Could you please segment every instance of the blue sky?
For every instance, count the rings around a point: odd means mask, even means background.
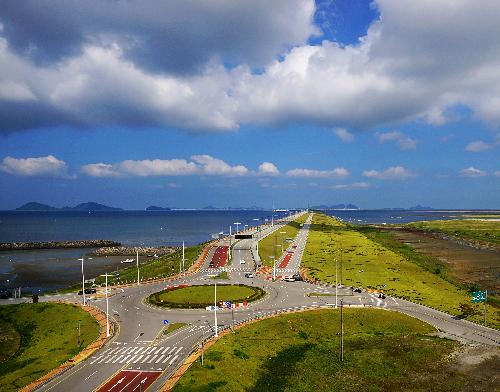
[[[472,1],[457,0],[452,10],[447,1],[409,3],[393,0],[312,2],[307,0],[266,2],[260,0],[239,6],[223,1],[210,6],[188,1],[173,9],[156,0],[132,3],[110,10],[90,4],[79,5],[78,13],[71,9],[71,2],[61,2],[56,12],[42,12],[40,2],[12,3],[0,11],[0,67],[4,71],[0,83],[0,209],[11,209],[31,200],[58,206],[72,205],[89,200],[130,209],[142,209],[149,205],[185,207],[232,206],[294,207],[321,204],[353,203],[362,208],[407,207],[419,204],[442,208],[500,208],[500,45],[495,38],[500,7],[496,1],[485,1],[479,9]],[[67,39],[58,40],[60,30],[66,31]],[[176,19],[158,17],[175,13]],[[436,15],[449,15],[444,21]]]

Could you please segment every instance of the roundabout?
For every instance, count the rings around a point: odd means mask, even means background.
[[[204,285],[182,286],[173,287],[151,294],[146,300],[151,304],[160,307],[182,309],[203,309],[216,303],[218,304],[230,302],[231,304],[240,303],[247,303],[259,300],[265,296],[266,293],[262,288],[240,284],[218,284],[216,290],[214,285]]]

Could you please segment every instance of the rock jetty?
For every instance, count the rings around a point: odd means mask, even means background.
[[[140,256],[145,256],[154,257],[154,255],[158,256],[162,256],[172,254],[180,249],[177,247],[164,246],[156,247],[138,247],[116,246],[110,247],[102,247],[91,252],[90,255],[95,256],[135,256],[138,250]]]
[[[0,251],[23,250],[50,249],[84,248],[97,248],[116,247],[120,247],[121,243],[115,241],[107,240],[76,240],[78,241],[36,242],[24,242],[4,243],[0,243]]]

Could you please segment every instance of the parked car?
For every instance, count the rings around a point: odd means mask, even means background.
[[[252,273],[246,273],[245,276],[247,278],[254,278],[254,274]]]
[[[301,281],[303,280],[300,274],[294,274],[293,277],[295,281]]]
[[[362,289],[360,288],[356,288],[352,291],[359,293],[363,292],[362,291]]]
[[[245,260],[241,260],[240,263],[240,264],[244,264],[247,262]]]
[[[96,289],[90,288],[86,288],[85,290],[85,294],[94,294],[96,293]],[[78,295],[83,295],[83,291],[81,289],[78,293]]]
[[[296,279],[292,276],[293,277],[286,277],[282,279],[283,281],[288,282],[294,282],[295,280]]]

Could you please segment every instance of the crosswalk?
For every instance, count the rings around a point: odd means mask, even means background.
[[[96,356],[91,357],[90,364],[149,364],[170,365],[176,361],[184,347],[170,346],[121,346],[108,349]]]

